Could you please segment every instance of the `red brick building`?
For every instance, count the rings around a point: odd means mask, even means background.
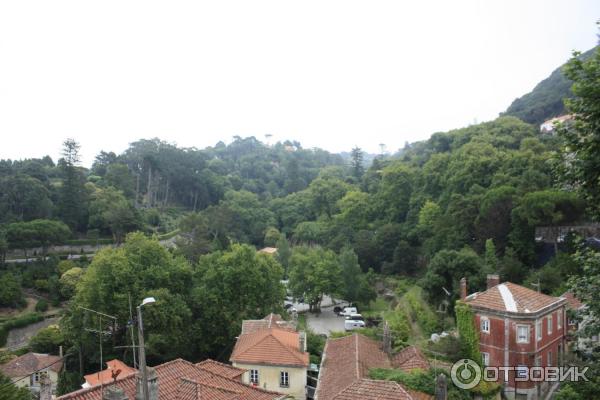
[[[503,373],[499,375],[504,384],[505,393],[509,398],[526,399],[537,399],[549,389],[549,383],[536,383],[531,381],[515,382],[515,373],[524,374],[532,367],[561,366],[565,349],[567,324],[566,315],[566,302],[564,298],[552,297],[510,282],[500,283],[499,275],[488,275],[487,290],[467,296],[467,284],[464,278],[461,282],[461,299],[472,307],[475,317],[475,321],[480,333],[480,348],[484,364],[495,367],[506,366],[517,368],[519,372],[511,372],[506,381]]]

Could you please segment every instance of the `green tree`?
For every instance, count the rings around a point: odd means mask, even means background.
[[[92,326],[98,326],[97,317],[85,311],[82,307],[94,310],[117,317],[117,326],[126,327],[129,320],[129,297],[133,304],[138,304],[146,297],[155,295],[158,303],[144,310],[145,314],[157,313],[145,325],[146,331],[163,337],[153,337],[153,344],[170,340],[170,353],[162,353],[163,348],[158,345],[148,347],[148,362],[166,361],[164,357],[189,355],[195,337],[190,324],[181,324],[181,319],[190,318],[189,308],[184,301],[189,297],[192,284],[192,268],[181,258],[176,258],[155,239],[146,238],[142,233],[131,233],[121,247],[105,249],[97,253],[83,277],[76,286],[76,292],[70,303],[69,311],[60,323],[67,340],[77,349],[81,349],[84,360],[90,364],[99,362],[98,337],[85,331]],[[122,329],[115,332],[110,341],[105,341],[105,352],[112,352],[112,344],[130,344],[128,331]],[[152,311],[154,307],[168,307],[168,311],[164,309]],[[178,305],[176,310],[171,305]]]
[[[25,252],[28,247],[41,246],[45,255],[49,246],[55,245],[64,243],[69,237],[71,233],[67,225],[59,221],[43,220],[34,220],[27,222],[18,222],[9,224],[6,229],[6,235],[9,247],[21,249]]]
[[[298,298],[303,297],[308,304],[310,311],[318,311],[320,308],[320,304],[325,294],[332,295],[338,294],[342,287],[341,278],[341,269],[337,255],[333,251],[324,249],[320,247],[308,247],[300,246],[295,247],[290,262],[289,283],[289,287],[293,295]]]
[[[33,398],[30,391],[26,388],[20,388],[13,384],[10,378],[0,373],[0,395],[3,399],[12,400],[32,400]]]
[[[74,268],[70,269],[61,275],[60,280],[60,293],[62,297],[66,299],[70,299],[75,293],[77,284],[81,281],[85,273],[83,269],[79,267]]]
[[[585,204],[576,193],[556,190],[543,190],[545,191],[530,192],[523,196],[518,205],[512,212],[512,231],[510,235],[511,245],[524,260],[533,260],[534,250],[535,227],[543,227],[556,228],[561,225],[577,222],[584,214]],[[557,245],[558,231],[555,232],[555,251],[557,251]]]
[[[264,239],[264,245],[272,247],[276,246],[277,242],[279,241],[280,237],[281,234],[277,228],[273,227],[268,227],[265,232]]]
[[[85,179],[82,172],[77,166],[80,161],[80,145],[73,139],[67,139],[63,144],[62,154],[65,160],[62,165],[63,179],[60,189],[60,200],[58,204],[58,213],[62,220],[73,230],[86,228],[87,222],[87,195],[84,187]]]
[[[29,346],[33,352],[42,353],[59,354],[59,346],[64,345],[64,337],[60,329],[57,325],[52,325],[38,331],[30,340]]]
[[[290,246],[285,234],[281,234],[277,242],[276,246],[278,250],[277,253],[277,259],[284,269],[284,274],[287,279],[289,263],[292,253]]]
[[[451,250],[442,250],[435,255],[429,264],[425,275],[422,280],[422,286],[429,299],[437,303],[446,298],[445,289],[451,292],[453,301],[457,298],[459,293],[459,283],[461,278],[466,277],[471,291],[481,290],[485,285],[486,272],[478,255],[471,248],[465,248],[459,251]],[[453,304],[452,300],[449,304]]]
[[[400,240],[398,244],[394,250],[392,262],[384,263],[381,271],[386,274],[394,274],[413,275],[418,272],[418,249],[412,246],[406,240]]]
[[[221,246],[214,246],[219,243],[211,234],[207,219],[203,214],[197,213],[192,213],[183,217],[180,221],[179,226],[180,232],[176,239],[176,251],[191,262],[196,263],[200,256],[208,253],[214,249]]]
[[[53,204],[50,198],[51,194],[44,184],[39,179],[20,173],[18,173],[12,176],[0,177],[0,222],[27,221],[38,218],[47,218],[51,216]]]
[[[126,198],[130,199],[135,196],[135,189],[134,178],[126,164],[115,163],[108,165],[106,173],[105,178],[107,184],[114,187],[118,190],[122,192]]]
[[[0,276],[0,306],[7,307],[21,307],[25,305],[25,301],[21,289],[19,282],[13,274],[9,273],[5,273]]]
[[[261,318],[271,312],[280,312],[284,297],[284,289],[282,284],[283,270],[280,264],[271,256],[257,253],[253,246],[233,244],[229,251],[218,251],[201,257],[194,271],[194,286],[191,296],[192,311],[201,318],[192,324],[194,332],[203,339],[196,343],[201,353],[215,357],[234,340],[235,336],[239,335],[242,320]]]
[[[370,286],[361,270],[356,253],[354,251],[351,247],[346,246],[340,251],[339,260],[341,267],[341,279],[343,284],[342,293],[344,300],[353,303],[357,302],[364,305],[368,305],[370,301],[375,300],[376,296],[374,289]]]
[[[242,236],[237,238],[241,241],[248,241],[254,244],[262,244],[264,237],[264,233],[267,227],[275,225],[275,221],[273,213],[268,209],[264,203],[260,201],[257,195],[248,191],[243,190],[241,191],[230,191],[226,193],[224,203],[233,213]]]
[[[6,232],[4,230],[0,229],[0,265],[3,265],[6,259],[6,254],[9,248],[9,244],[6,236]]]
[[[497,255],[496,247],[494,243],[493,239],[487,239],[485,243],[485,248],[484,261],[487,269],[492,272],[497,272],[499,267],[499,261]]]
[[[364,158],[363,151],[358,147],[354,147],[351,152],[351,166],[352,174],[357,181],[360,181],[364,173],[364,164],[363,166]]]
[[[103,189],[98,189],[90,196],[89,215],[89,227],[93,229],[98,229],[102,231],[109,231],[118,245],[127,233],[139,228],[141,224],[140,217],[133,206],[123,195],[122,193],[111,187]]]
[[[597,100],[600,96],[600,49],[596,48],[590,58],[583,60],[577,51],[564,69],[565,76],[573,81],[572,91],[575,97],[565,100],[567,108],[573,117],[573,122],[564,125],[560,132],[566,143],[563,155],[563,159],[565,167],[563,171],[565,180],[573,187],[581,191],[593,213],[600,216],[600,156],[600,104]]]

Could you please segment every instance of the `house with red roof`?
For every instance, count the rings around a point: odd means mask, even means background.
[[[154,367],[147,367],[149,400],[282,400],[288,397],[284,394],[267,390],[242,383],[239,378],[245,371],[211,360],[195,364],[181,359],[177,359]],[[86,388],[58,397],[57,400],[135,400],[141,398],[142,394],[141,374],[133,373],[105,385],[101,384]]]
[[[241,333],[237,340],[230,359],[234,367],[246,370],[242,378],[242,382],[268,390],[272,390],[290,395],[297,399],[306,399],[307,372],[309,364],[309,355],[306,349],[306,338],[304,332],[298,332],[277,314],[271,314],[260,320],[253,320],[243,321]]]
[[[550,382],[519,381],[515,379],[516,375],[526,376],[532,367],[561,366],[566,344],[566,299],[546,295],[536,291],[510,282],[501,283],[498,275],[492,274],[487,276],[487,290],[467,296],[467,283],[465,277],[461,281],[461,300],[470,306],[474,314],[475,323],[479,330],[480,351],[485,365],[496,367],[515,367],[515,371],[509,372],[507,379],[503,374],[499,374],[504,386],[505,395],[510,398],[537,399],[549,390]]]
[[[107,369],[91,374],[84,376],[85,381],[82,385],[82,388],[86,388],[98,385],[106,385],[118,379],[121,379],[138,372],[135,368],[130,367],[121,361],[115,359],[115,360],[106,361]]]
[[[377,400],[381,399],[390,400],[432,400],[433,396],[424,393],[411,390],[394,381],[375,380],[369,379],[369,370],[373,368],[395,368],[407,371],[418,369],[430,369],[429,363],[418,348],[410,346],[395,354],[384,350],[383,344],[360,334],[355,333],[351,335],[334,339],[328,339],[324,349],[320,369],[319,379],[315,395],[315,400]]]
[[[58,381],[58,376],[63,367],[63,357],[38,353],[28,352],[0,366],[0,372],[11,379],[16,386],[29,388],[32,392],[39,393],[43,382],[46,377],[51,385],[52,392],[54,392]]]

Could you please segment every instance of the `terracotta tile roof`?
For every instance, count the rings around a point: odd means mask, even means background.
[[[158,400],[273,400],[282,398],[282,394],[247,385],[237,380],[221,376],[181,359],[177,359],[154,367],[158,380]],[[102,386],[96,386],[86,389],[82,389],[60,397],[56,400],[102,400]],[[117,381],[114,385],[122,389],[129,400],[135,400],[137,373]],[[195,392],[202,397],[193,397]]]
[[[392,381],[388,381],[365,379],[356,381],[333,397],[332,400],[362,400],[366,399],[379,400],[413,400],[410,394],[399,384]]]
[[[268,328],[240,335],[233,350],[230,360],[234,362],[246,364],[256,364],[279,365],[302,367],[307,367],[309,363],[309,354],[300,350],[299,345],[300,333],[276,328]]]
[[[408,346],[392,356],[391,359],[392,367],[406,371],[417,369],[429,369],[430,367],[429,363],[426,358],[418,348],[414,346]]]
[[[395,389],[390,383],[372,384],[368,378],[369,369],[376,368],[392,368],[395,359],[399,366],[409,370],[411,365],[428,368],[428,364],[426,360],[418,349],[410,347],[390,359],[386,353],[381,350],[379,342],[359,334],[352,335],[336,339],[328,339],[325,347],[316,394],[317,400],[350,399],[406,399],[417,398],[412,396],[403,388],[402,392]],[[372,396],[365,396],[370,392],[364,391],[374,385],[381,389],[381,393],[374,389]],[[391,396],[405,396],[403,397],[384,397]],[[410,358],[415,357],[415,362]]]
[[[207,359],[203,361],[195,364],[197,367],[202,369],[230,379],[238,378],[246,372],[244,369],[237,368],[232,366],[228,364],[221,363],[217,361],[211,359]]]
[[[290,321],[286,321],[278,314],[271,313],[262,319],[256,320],[244,320],[242,323],[242,330],[241,334],[250,333],[265,329],[276,327],[282,329],[293,331],[295,331],[295,324]]]
[[[90,386],[94,386],[100,384],[105,384],[113,382],[113,372],[121,371],[120,372],[117,377],[117,379],[122,379],[132,374],[138,373],[135,368],[130,367],[121,361],[114,359],[116,360],[106,361],[107,369],[100,371],[100,372],[87,375],[84,376],[86,383]]]
[[[521,313],[534,313],[546,307],[565,300],[560,298],[549,296],[536,291],[510,282],[506,282],[497,285],[483,292],[470,295],[464,301],[470,305],[487,309],[504,312]]]
[[[574,310],[578,310],[584,307],[584,304],[578,299],[570,292],[566,292],[560,297],[566,299],[568,305],[570,309]]]
[[[63,364],[61,357],[52,355],[29,352],[6,363],[0,366],[0,372],[11,378],[19,378],[28,376],[39,370],[47,368],[57,373],[58,373],[62,370]]]

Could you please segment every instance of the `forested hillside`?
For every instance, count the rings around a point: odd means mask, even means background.
[[[572,97],[571,87],[572,83],[563,73],[564,64],[552,72],[550,76],[538,83],[532,91],[514,100],[504,113],[504,115],[514,116],[534,125],[538,125],[550,118],[565,114],[564,98]],[[581,55],[582,60],[589,59],[595,49],[591,49]]]
[[[227,192],[251,193],[264,201],[305,189],[323,167],[343,164],[342,158],[319,149],[303,150],[298,142],[288,142],[267,146],[254,138],[236,138],[230,145],[220,144],[203,150],[183,148],[156,139],[135,141],[123,154],[100,152],[91,169],[87,170],[79,165],[79,145],[73,140],[66,141],[62,158],[55,163],[50,157],[15,161],[0,160],[0,228],[0,238],[4,238],[5,247],[18,248],[63,242],[69,238],[92,238],[112,236],[118,243],[128,231],[165,232],[174,229],[177,223],[170,217],[175,211],[175,217],[184,211],[202,210],[223,200]],[[71,232],[66,234],[63,225],[58,235],[33,230],[30,221],[50,219],[67,225]]]

